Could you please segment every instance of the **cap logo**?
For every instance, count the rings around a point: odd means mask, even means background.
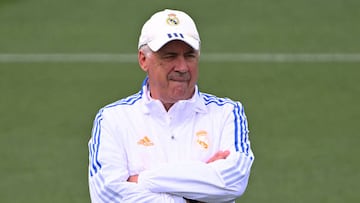
[[[178,37],[184,38],[183,34],[181,33],[169,33],[167,34],[168,38],[174,38],[172,37],[176,38],[180,38]]]
[[[177,25],[180,23],[178,18],[177,18],[175,14],[168,14],[168,18],[166,20],[167,24],[172,26]]]

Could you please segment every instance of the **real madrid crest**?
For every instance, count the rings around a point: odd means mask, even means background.
[[[178,18],[177,18],[175,14],[168,14],[168,17],[166,21],[168,25],[173,25],[171,26],[175,25],[178,25],[180,23]]]
[[[196,132],[197,139],[196,141],[198,145],[202,148],[206,150],[207,149],[209,148],[209,140],[207,131],[203,130],[199,130],[201,131]]]

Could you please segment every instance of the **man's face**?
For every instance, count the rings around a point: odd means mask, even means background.
[[[183,41],[175,40],[176,41],[171,41],[165,45],[159,50],[150,54],[146,55],[140,52],[139,55],[139,63],[143,70],[147,72],[149,80],[150,90],[152,98],[161,100],[160,101],[168,108],[177,101],[191,98],[194,92],[196,83],[198,78],[198,72],[199,52],[194,49]]]

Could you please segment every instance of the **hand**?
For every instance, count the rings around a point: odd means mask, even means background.
[[[219,151],[209,159],[206,163],[210,163],[216,161],[216,160],[225,159],[229,156],[230,152],[229,150],[221,151],[221,150]]]
[[[130,176],[127,180],[128,182],[132,182],[137,183],[138,181],[138,175],[132,175],[134,176]]]

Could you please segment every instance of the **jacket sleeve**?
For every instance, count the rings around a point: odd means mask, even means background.
[[[230,155],[225,159],[218,160],[208,164],[199,161],[170,163],[161,165],[157,168],[145,171],[140,173],[138,183],[143,187],[153,192],[160,193],[162,192],[174,195],[182,196],[191,199],[206,202],[231,202],[243,194],[247,186],[252,164],[254,160],[254,156],[250,146],[250,142],[248,138],[248,126],[245,114],[243,108],[240,103],[237,103],[232,110],[226,117],[221,135],[222,139],[221,144],[221,150],[230,149]]]
[[[135,202],[142,203],[148,202],[167,203],[186,203],[182,196],[154,192],[135,183],[127,182],[129,175],[126,156],[120,143],[114,138],[115,126],[112,122],[111,115],[107,115],[103,108],[97,115],[95,119],[91,138],[89,142],[89,172],[88,177],[91,202],[96,203],[101,203],[110,202],[114,203],[118,202],[131,203]]]

